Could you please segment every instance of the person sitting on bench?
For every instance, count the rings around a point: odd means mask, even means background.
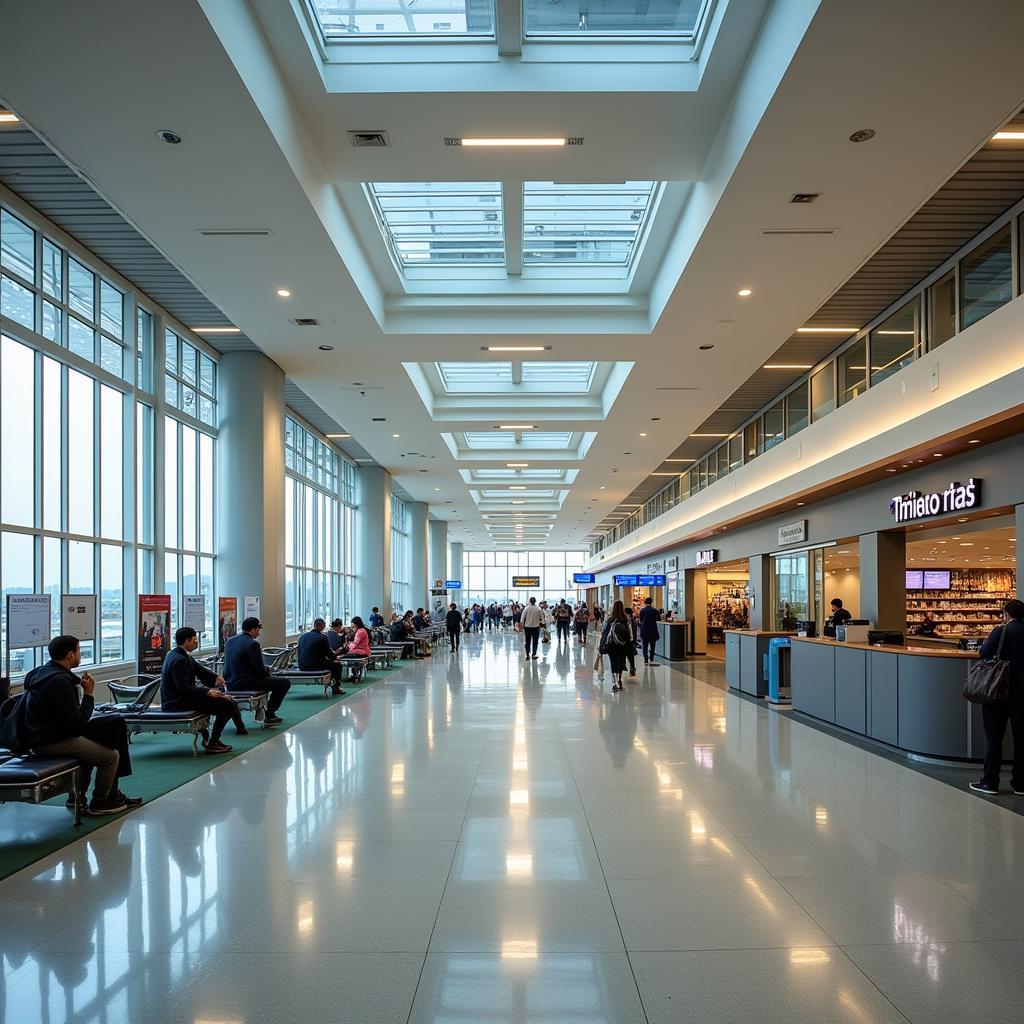
[[[423,608],[419,608],[412,619],[412,623],[418,633],[427,629],[429,624],[425,616],[425,611]]]
[[[142,799],[128,797],[118,789],[118,779],[132,774],[126,724],[120,716],[111,714],[93,717],[95,680],[87,671],[80,679],[72,670],[81,664],[80,640],[72,636],[62,635],[52,639],[47,647],[51,659],[44,665],[29,672],[24,681],[26,736],[30,750],[39,755],[61,755],[77,759],[81,764],[78,779],[78,798],[83,805],[92,769],[97,769],[92,799],[83,812],[92,816],[113,814],[141,805]],[[80,700],[77,692],[80,684],[84,695]],[[69,799],[69,806],[74,807],[73,799]]]
[[[204,744],[207,754],[220,754],[230,752],[233,748],[221,741],[221,734],[228,721],[233,721],[238,735],[247,734],[240,710],[234,699],[221,689],[225,680],[195,661],[190,654],[199,646],[198,635],[192,627],[183,626],[175,631],[175,647],[164,660],[161,676],[161,706],[164,711],[196,711],[210,716],[214,721],[210,737]]]
[[[226,641],[224,655],[224,674],[226,691],[249,692],[265,690],[270,693],[264,719],[264,725],[276,725],[284,721],[276,714],[291,686],[290,680],[273,676],[264,661],[258,639],[263,625],[257,617],[249,617],[242,621],[241,632]]]
[[[331,622],[331,626],[326,635],[332,650],[336,652],[343,649],[349,641],[346,632],[343,621],[338,617]]]
[[[341,675],[341,668],[325,634],[326,622],[323,618],[317,618],[313,624],[313,628],[300,636],[298,643],[297,658],[299,671],[319,671],[330,672],[332,683],[332,694],[337,695],[345,695],[340,685]]]
[[[344,653],[352,657],[369,658],[371,652],[369,634],[361,617],[357,615],[352,618],[351,622],[354,632],[352,640],[347,643],[346,647],[342,649]],[[364,673],[361,666],[356,672],[355,678],[360,679]]]
[[[385,625],[383,617],[379,612],[379,608],[375,606],[372,608],[369,620],[369,626],[372,628],[379,628]]]

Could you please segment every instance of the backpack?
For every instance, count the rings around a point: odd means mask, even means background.
[[[25,715],[26,707],[24,693],[6,699],[0,707],[0,747],[10,750],[12,754],[19,755],[30,753],[27,738]]]
[[[617,620],[612,623],[608,636],[608,641],[617,646],[628,646],[632,640],[630,628],[627,623],[621,620]]]

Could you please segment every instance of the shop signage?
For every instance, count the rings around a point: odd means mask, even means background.
[[[446,580],[444,584],[444,590],[462,590],[462,580]]]
[[[964,483],[953,481],[941,492],[924,493],[913,491],[893,497],[890,501],[889,508],[897,523],[903,523],[913,519],[930,518],[950,513],[974,508],[980,503],[981,493],[981,480],[970,478]]]
[[[596,574],[590,573],[573,573],[573,584],[594,584],[596,581]]]
[[[673,572],[678,571],[678,555],[667,559],[665,567],[667,572]]]
[[[654,587],[665,586],[666,578],[664,574],[644,575],[639,575],[631,574],[629,575],[615,575],[613,578],[614,585],[622,587]]]
[[[807,537],[807,520],[800,520],[800,521],[778,528],[778,544],[782,546],[806,541]]]
[[[709,565],[717,562],[718,553],[717,549],[698,550],[696,557],[696,566],[702,566]]]
[[[665,569],[665,564],[664,560],[655,561],[647,563],[647,573],[652,574],[663,573]]]
[[[540,588],[540,576],[512,576],[512,589],[536,589]]]
[[[96,640],[96,594],[77,594],[75,595],[61,595],[61,634],[70,635],[81,641]]]

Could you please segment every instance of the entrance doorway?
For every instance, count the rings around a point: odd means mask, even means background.
[[[723,659],[725,655],[725,629],[749,629],[750,608],[749,559],[708,567],[706,575],[707,640],[707,655]]]

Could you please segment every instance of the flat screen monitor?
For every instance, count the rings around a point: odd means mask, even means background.
[[[923,580],[924,574],[922,570],[906,570],[906,581],[905,588],[908,590],[919,590],[923,588]]]
[[[923,588],[927,590],[946,590],[950,589],[951,581],[951,574],[950,570],[925,570],[923,574]]]

